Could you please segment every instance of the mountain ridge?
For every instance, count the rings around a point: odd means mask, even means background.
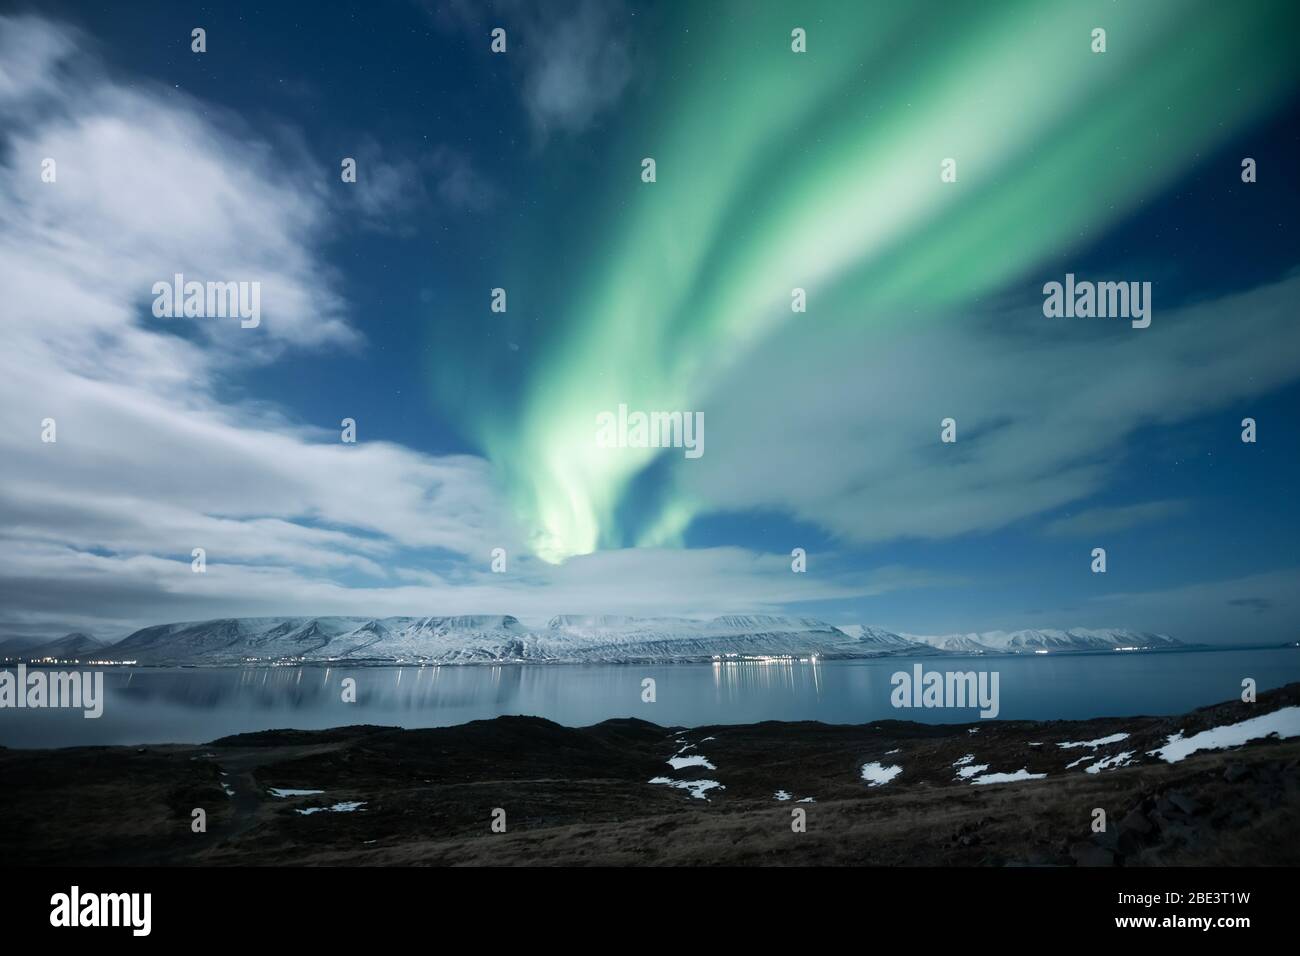
[[[814,618],[733,614],[709,618],[557,615],[541,626],[528,626],[512,615],[399,616],[383,618],[336,616],[295,616],[216,619],[155,625],[142,628],[109,646],[83,634],[72,634],[18,655],[33,659],[107,649],[115,660],[168,665],[347,661],[373,664],[576,663],[681,662],[754,658],[860,658],[957,654],[1004,655],[1187,648],[1170,636],[1115,628],[1030,629],[930,636],[899,633],[868,625],[833,625]]]

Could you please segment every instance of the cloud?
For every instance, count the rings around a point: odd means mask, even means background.
[[[396,154],[367,139],[356,151],[357,181],[347,185],[345,194],[364,227],[402,234],[412,232],[411,221],[416,213],[434,208],[454,212],[483,212],[493,207],[500,199],[500,190],[477,168],[466,154],[445,144],[410,159]]]
[[[201,281],[258,281],[262,289],[263,335],[232,337],[231,323],[199,322],[193,327],[228,348],[266,353],[281,345],[348,345],[357,340],[332,281],[312,255],[325,218],[321,197],[288,172],[269,144],[252,138],[227,116],[227,127],[200,117],[200,110],[182,95],[54,73],[28,79],[29,96],[60,82],[59,109],[33,122],[8,123],[5,132],[5,180],[0,189],[6,227],[3,240],[7,286],[15,292],[7,310],[7,330],[57,348],[76,351],[76,342],[99,336],[108,360],[148,368],[143,359],[163,352],[187,364],[187,377],[199,360],[182,339],[170,342],[132,322],[132,314],[152,302],[151,285],[180,273]],[[41,21],[5,19],[0,27],[7,41],[65,48],[43,38],[57,29]],[[56,182],[43,182],[41,175],[45,159],[55,161]]]
[[[1189,509],[1189,502],[1181,500],[1163,500],[1118,507],[1102,507],[1085,510],[1074,515],[1053,520],[1045,526],[1044,533],[1051,536],[1080,536],[1109,534],[1183,514]]]
[[[333,420],[316,427],[295,423],[263,405],[229,403],[218,398],[228,377],[249,365],[275,362],[290,353],[357,348],[362,342],[317,244],[331,224],[329,202],[308,159],[260,139],[216,108],[165,88],[113,82],[86,56],[65,64],[83,39],[73,30],[36,18],[0,18],[0,50],[25,50],[26,72],[0,78],[7,122],[0,145],[0,284],[5,288],[5,347],[0,352],[0,525],[6,572],[0,583],[0,601],[14,621],[53,621],[49,614],[93,620],[102,610],[138,601],[137,613],[201,585],[188,570],[191,548],[204,547],[214,568],[256,567],[280,587],[318,574],[386,578],[389,562],[415,551],[427,562],[513,544],[510,528],[502,527],[486,461],[464,455],[432,457],[386,442],[341,443]],[[154,318],[151,285],[179,273],[202,280],[261,282],[263,319],[255,330],[228,319]],[[56,159],[57,181],[41,181],[44,157]],[[55,420],[57,442],[41,441],[45,419]]]
[[[557,613],[710,616],[725,613],[781,612],[793,605],[848,599],[939,584],[931,574],[892,567],[866,573],[832,569],[828,556],[818,556],[820,571],[792,574],[787,556],[759,554],[731,547],[689,550],[628,549],[595,553],[557,567],[511,552],[509,574],[490,573],[487,559],[458,565],[441,574],[401,567],[386,580],[356,587],[319,573],[320,567],[289,554],[293,564],[227,560],[214,548],[205,574],[192,573],[189,554],[167,556],[143,553],[102,554],[46,540],[9,540],[0,552],[0,603],[10,616],[0,621],[0,633],[59,633],[77,629],[112,638],[149,624],[232,616],[513,614],[530,623],[540,623]],[[295,541],[279,537],[276,548],[290,547]],[[244,550],[245,559],[259,547]]]
[[[944,539],[975,532],[990,532],[1095,495],[1123,474],[1126,443],[1140,428],[1183,422],[1235,403],[1245,403],[1300,378],[1300,337],[1293,334],[1292,306],[1300,292],[1300,276],[1176,309],[1158,310],[1150,330],[1100,320],[1046,321],[1036,305],[994,313],[967,313],[955,322],[915,314],[891,323],[858,323],[848,327],[798,325],[788,328],[695,400],[708,421],[709,452],[697,461],[671,463],[680,494],[702,513],[765,508],[809,521],[848,542],[875,543],[907,538]],[[1111,525],[1171,514],[1177,503],[1159,502],[1116,511],[1094,511],[1079,519]],[[949,416],[957,421],[957,442],[940,442],[940,422]],[[1082,526],[1078,520],[1055,525],[1057,532]]]
[[[541,4],[524,0],[502,0],[486,5],[465,0],[448,3],[425,3],[438,24],[472,33],[488,49],[490,30],[499,26],[508,32],[508,57],[521,65],[521,98],[536,131],[542,138],[553,133],[581,133],[617,104],[634,75],[634,62],[626,23],[630,12],[622,0],[556,0]]]
[[[528,44],[530,63],[525,89],[525,101],[535,125],[542,131],[578,132],[588,127],[598,115],[615,104],[631,78],[631,59],[624,40],[619,37],[615,25],[617,4],[595,0],[581,0],[569,16],[550,21],[541,29],[534,28]]]

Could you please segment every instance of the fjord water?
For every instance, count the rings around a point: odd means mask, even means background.
[[[1300,648],[1277,649],[975,657],[956,656],[808,662],[788,661],[642,665],[633,664],[376,667],[105,668],[105,710],[99,719],[85,719],[80,710],[0,709],[0,746],[55,747],[99,744],[199,743],[232,734],[273,729],[318,729],[353,724],[417,727],[445,726],[504,715],[534,715],[572,726],[585,726],[613,717],[637,717],[663,725],[737,724],[769,720],[817,720],[830,723],[863,723],[884,718],[958,724],[979,719],[977,709],[895,709],[891,704],[891,675],[920,663],[926,670],[999,672],[1000,719],[1083,719],[1088,717],[1173,714],[1239,697],[1243,678],[1254,678],[1260,691],[1300,680]],[[357,703],[343,703],[341,685],[346,676],[356,679]],[[642,702],[642,681],[655,679],[656,702]]]

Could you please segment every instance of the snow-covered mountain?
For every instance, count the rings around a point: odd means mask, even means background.
[[[233,664],[267,662],[435,663],[440,664],[532,662],[664,662],[784,656],[834,658],[941,655],[947,653],[1026,654],[1044,651],[1096,651],[1179,647],[1181,643],[1167,636],[1116,629],[1025,630],[915,637],[865,625],[834,626],[818,620],[764,615],[733,615],[704,618],[557,615],[544,625],[530,626],[507,614],[440,617],[307,617],[231,618],[153,626],[139,630],[112,646],[80,634],[22,652],[27,659],[83,657],[102,650],[102,657],[145,664]]]
[[[914,653],[925,650],[921,642],[878,627],[858,624],[854,625],[839,625],[838,629],[853,639],[859,646],[879,648],[882,652],[901,653]]]
[[[710,619],[559,616],[551,620],[537,642],[549,659],[616,661],[639,660],[655,661],[704,659],[729,656],[869,656],[893,652],[892,648],[869,645],[824,622],[812,619],[757,615],[729,615]]]
[[[507,616],[401,617],[378,619],[344,617],[236,618],[145,627],[113,646],[113,657],[147,663],[234,663],[282,660],[326,661],[330,660],[474,662],[528,658],[525,642],[530,632],[515,617]]]
[[[530,628],[512,616],[480,616],[372,619],[341,617],[228,619],[154,626],[133,633],[113,647],[112,657],[147,664],[223,664],[280,660],[451,663],[689,661],[731,656],[825,656],[862,657],[911,652],[935,652],[879,629],[860,629],[851,634],[818,620],[769,616],[724,616],[706,620],[666,617],[574,616],[556,616],[544,626]]]
[[[929,645],[940,650],[963,653],[1000,654],[1025,654],[1058,651],[1116,651],[1130,649],[1166,649],[1184,646],[1182,642],[1163,634],[1108,628],[1101,629],[1073,628],[1068,630],[1050,629],[1033,629],[926,636],[906,634],[900,636],[907,640]]]
[[[61,661],[93,657],[109,646],[104,642],[78,631],[50,641],[42,641],[38,639],[17,638],[0,644],[0,657],[12,657],[26,659],[43,659],[48,658]]]

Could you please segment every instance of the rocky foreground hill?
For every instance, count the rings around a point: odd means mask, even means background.
[[[221,739],[202,746],[0,751],[0,856],[17,864],[629,864],[1022,865],[1300,865],[1300,683],[1262,694],[1257,703],[1228,702],[1174,717],[1107,718],[1082,721],[989,721],[955,726],[882,721],[856,726],[777,722],[684,729],[625,719],[572,729],[533,717],[505,717],[447,728],[415,730],[362,726],[315,732],[273,731]],[[206,813],[207,833],[190,830],[196,807]],[[801,810],[806,830],[791,828]]]

